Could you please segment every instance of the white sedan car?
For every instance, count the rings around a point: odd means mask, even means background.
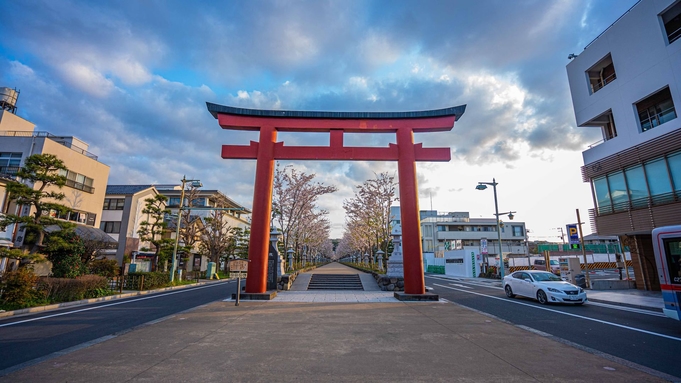
[[[580,305],[587,301],[586,292],[581,288],[565,281],[550,272],[534,270],[521,270],[505,276],[503,280],[503,284],[506,295],[510,298],[520,295],[531,298],[536,298],[540,304],[555,303],[568,303]]]

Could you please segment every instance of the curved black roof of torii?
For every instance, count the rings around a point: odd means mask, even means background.
[[[206,102],[207,107],[209,112],[217,119],[217,113],[224,114],[264,117],[314,118],[333,119],[403,119],[454,116],[456,122],[464,113],[467,105],[463,105],[441,109],[433,110],[401,112],[337,112],[315,111],[300,111],[272,110],[252,109],[227,106]]]

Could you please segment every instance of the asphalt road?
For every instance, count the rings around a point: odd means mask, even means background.
[[[149,324],[175,314],[215,301],[228,298],[236,291],[236,282],[226,281],[152,294],[53,311],[0,320],[0,376],[39,362],[56,354],[88,346],[111,338],[145,324]]]
[[[440,297],[456,303],[497,317],[519,326],[524,326],[532,331],[550,335],[597,352],[604,353],[655,370],[677,377],[681,377],[681,365],[678,361],[681,354],[681,322],[666,318],[660,313],[622,307],[615,307],[589,302],[583,306],[561,305],[541,305],[534,300],[520,297],[507,298],[502,289],[483,282],[457,281],[442,278],[427,276],[425,281]],[[530,343],[518,347],[533,347]]]

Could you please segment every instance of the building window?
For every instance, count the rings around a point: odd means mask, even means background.
[[[665,31],[669,45],[681,37],[681,1],[677,1],[673,6],[663,13],[660,16],[664,25]]]
[[[100,229],[107,233],[120,233],[120,226],[121,222],[119,221],[102,221],[100,224]]]
[[[524,236],[523,229],[523,227],[518,225],[512,225],[512,230],[514,238],[515,237],[520,237]]]
[[[596,199],[597,209],[599,215],[639,208],[645,208],[651,205],[655,206],[673,202],[681,197],[679,191],[681,191],[681,150],[663,157],[657,158],[640,165],[631,166],[623,171],[617,171],[592,179],[593,190]]]
[[[614,211],[620,211],[627,210],[628,206],[628,196],[623,173],[622,171],[619,171],[608,175],[608,184],[610,193],[610,197],[613,207]]]
[[[84,191],[88,193],[94,193],[94,189],[93,184],[94,184],[94,180],[81,174],[68,170],[59,170],[58,174],[66,177],[66,186],[76,189]]]
[[[16,153],[2,152],[0,155],[0,173],[8,175],[16,175],[20,167],[21,160],[22,156],[22,152]]]
[[[608,84],[616,79],[616,74],[613,62],[610,54],[609,54],[585,72],[589,82],[591,95],[604,87]]]
[[[658,196],[672,192],[669,176],[665,160],[663,158],[651,161],[644,164],[649,188],[651,196]]]
[[[644,132],[674,119],[677,117],[669,88],[667,87],[658,92],[635,104],[639,117],[642,132]]]
[[[104,201],[103,210],[122,210],[124,209],[125,199],[111,198],[105,198]]]
[[[206,206],[206,198],[202,197],[198,198],[196,198],[192,200],[192,204],[191,205],[195,207],[201,207]]]
[[[593,183],[594,193],[596,197],[598,212],[600,214],[610,213],[612,205],[608,188],[607,180],[608,179],[604,176],[593,179]]]
[[[178,197],[172,197],[168,199],[168,206],[179,206],[180,202],[180,198]]]
[[[629,199],[633,207],[646,207],[648,203],[648,199],[649,193],[644,173],[643,166],[639,165],[625,169],[625,175],[629,197]]]
[[[668,156],[667,160],[675,191],[681,191],[681,152],[678,152]]]
[[[423,229],[423,236],[426,237],[430,238],[433,237],[432,226],[428,225],[424,225]]]

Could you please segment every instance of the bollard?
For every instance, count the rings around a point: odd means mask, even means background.
[[[141,275],[140,282],[140,291],[144,290],[144,275]]]
[[[239,276],[237,278],[237,284],[236,301],[235,306],[239,306],[240,294],[241,287],[240,286],[241,278],[240,273]]]

